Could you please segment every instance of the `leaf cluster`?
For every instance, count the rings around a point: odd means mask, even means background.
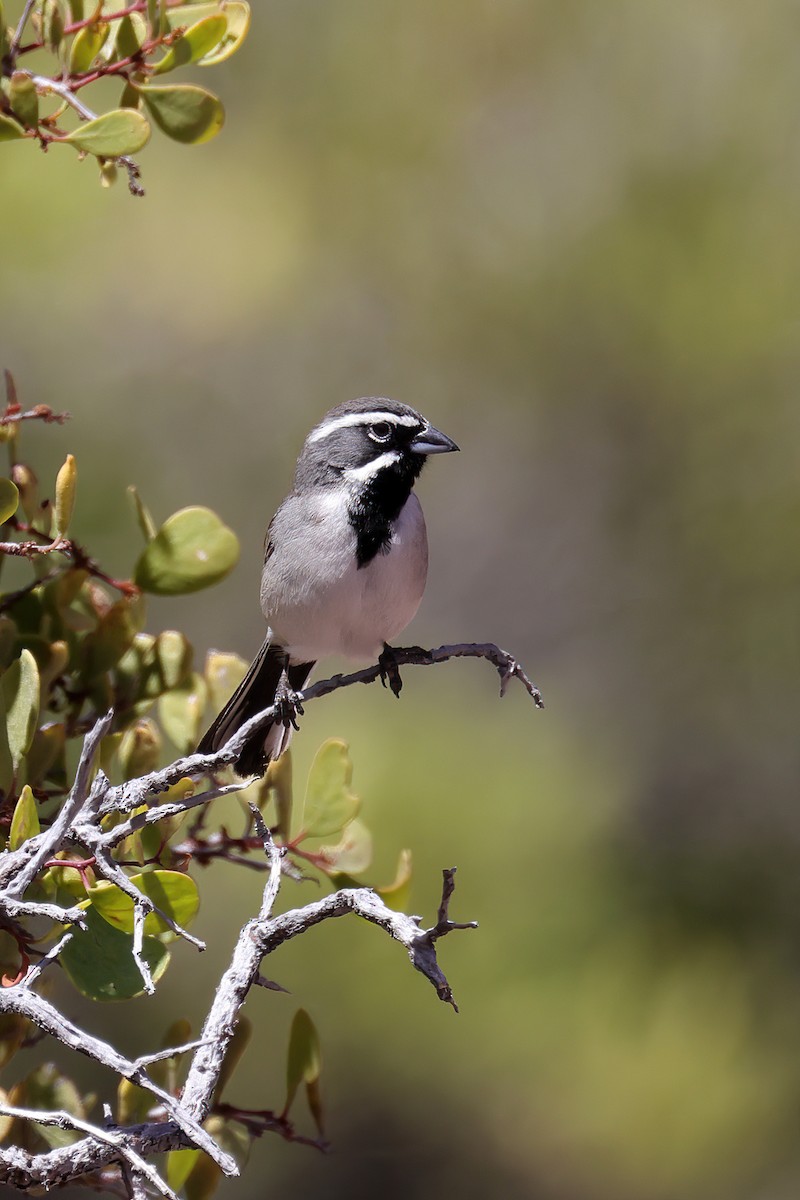
[[[130,159],[147,144],[154,126],[174,142],[198,145],[213,138],[221,129],[225,118],[223,104],[211,90],[197,84],[161,79],[186,66],[213,67],[227,60],[243,43],[250,25],[250,6],[243,0],[135,0],[122,7],[113,0],[37,0],[15,28],[7,23],[4,0],[0,0],[0,143],[28,138],[46,148],[61,143],[97,160],[102,184],[109,187],[116,179],[118,162],[126,168],[131,192],[142,195],[138,165]],[[99,113],[86,105],[83,90],[110,78],[121,86],[117,106]],[[37,71],[27,67],[28,54],[47,64]]]
[[[19,557],[31,577],[20,587],[0,593],[0,850],[17,851],[51,825],[68,797],[83,737],[109,709],[114,719],[100,745],[97,765],[113,784],[125,784],[194,749],[207,717],[220,709],[246,672],[246,663],[234,654],[211,650],[200,665],[186,635],[174,628],[155,635],[145,631],[147,594],[180,597],[220,581],[239,558],[238,540],[217,515],[204,507],[185,507],[158,524],[135,487],[129,490],[140,546],[132,551],[128,577],[114,580],[73,536],[79,484],[78,463],[69,454],[49,488],[22,454],[24,421],[61,419],[46,408],[24,411],[7,376],[7,407],[0,417],[0,437],[8,454],[8,474],[0,478],[0,573]],[[142,965],[155,986],[169,965],[174,941],[195,921],[201,892],[189,869],[220,859],[265,868],[263,838],[253,823],[263,813],[288,874],[300,879],[313,870],[335,889],[362,885],[372,859],[372,839],[352,788],[352,765],[346,744],[335,738],[323,743],[312,763],[301,803],[295,804],[290,753],[271,765],[266,776],[236,793],[245,827],[234,836],[213,817],[213,799],[230,781],[229,769],[207,782],[181,777],[158,801],[183,810],[146,824],[147,806],[134,809],[110,852],[116,883],[87,847],[69,843],[44,864],[24,898],[82,911],[83,919],[57,954],[65,975],[83,995],[97,1002],[128,1001],[149,990]],[[244,1019],[230,1047],[206,1128],[240,1162],[254,1137],[268,1131],[323,1147],[319,1040],[311,1018],[301,1009],[293,1022],[287,1053],[286,1099],[282,1110],[245,1111],[222,1100],[222,1093],[250,1034]],[[84,1121],[95,1103],[49,1062],[0,1093],[0,1104],[36,1110],[58,1110]],[[65,931],[37,918],[11,920],[0,911],[0,972],[3,987],[16,987]],[[206,1200],[219,1180],[219,1168],[200,1150],[173,1151],[167,1169],[169,1184],[193,1200]],[[80,1135],[74,1128],[1,1118],[0,1139],[32,1150],[65,1145]],[[123,1078],[118,1091],[115,1117],[121,1125],[159,1118],[152,1093]],[[41,1036],[25,1017],[0,1013],[0,1067]],[[407,900],[411,873],[410,853],[402,851],[395,880],[378,891],[387,905],[400,910]],[[291,1124],[290,1108],[302,1086],[319,1137],[302,1139]],[[176,1095],[181,1082],[178,1052],[149,1068],[153,1080]],[[165,1032],[165,1048],[191,1040],[185,1021]],[[113,811],[100,824],[112,838],[124,815]],[[148,902],[136,953],[138,894]]]

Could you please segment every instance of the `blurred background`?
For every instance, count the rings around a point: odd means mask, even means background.
[[[350,689],[309,707],[294,757],[300,786],[316,746],[330,734],[349,741],[365,818],[377,832],[376,878],[389,881],[401,846],[414,850],[412,910],[434,916],[442,866],[459,865],[453,917],[480,920],[480,931],[448,938],[439,951],[462,1011],[455,1017],[382,934],[355,921],[333,923],[284,948],[266,967],[293,995],[260,991],[246,1006],[256,1033],[231,1099],[253,1107],[281,1107],[287,1025],[302,1004],[321,1030],[330,1156],[268,1138],[257,1144],[243,1180],[222,1185],[223,1200],[295,1194],[311,1199],[502,1194],[516,1200],[785,1200],[800,1188],[800,813],[797,802],[800,364],[800,13],[791,2],[591,0],[279,0],[255,6],[252,33],[238,57],[200,79],[224,98],[227,127],[211,145],[182,149],[156,135],[141,156],[147,198],[100,190],[92,163],[18,143],[0,152],[0,364],[14,371],[23,401],[67,408],[74,418],[64,429],[26,429],[23,444],[47,479],[70,450],[81,467],[75,531],[111,572],[128,572],[138,541],[124,487],[136,482],[158,520],[189,502],[211,505],[241,536],[241,564],[217,589],[151,607],[150,628],[185,628],[201,656],[212,645],[251,657],[263,635],[257,595],[264,525],[287,489],[302,438],[327,407],[358,394],[390,395],[415,405],[462,445],[462,454],[429,466],[420,486],[432,547],[428,594],[408,637],[416,643],[493,639],[517,654],[546,695],[542,714],[514,687],[500,704],[492,669],[474,661],[406,673],[402,702],[377,689]],[[124,1045],[150,1048],[152,1032],[186,1010],[200,1021],[240,923],[256,906],[262,877],[222,864],[203,875],[205,957],[180,946],[157,999],[101,1008],[100,1028]],[[313,899],[313,887],[285,885],[284,904]],[[66,1011],[87,1015],[72,994]]]

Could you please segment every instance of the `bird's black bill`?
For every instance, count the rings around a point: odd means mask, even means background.
[[[428,426],[413,438],[410,444],[410,449],[416,453],[426,455],[459,451],[458,445],[443,433],[432,426]]]

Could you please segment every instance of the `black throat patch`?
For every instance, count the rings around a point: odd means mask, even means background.
[[[415,481],[419,475],[426,458],[422,455],[407,453],[397,462],[386,467],[360,486],[354,493],[348,506],[349,520],[356,535],[357,545],[356,555],[359,569],[366,566],[380,553],[387,553],[390,546],[393,526],[409,497]]]

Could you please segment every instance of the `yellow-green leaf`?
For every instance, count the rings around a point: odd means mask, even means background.
[[[23,649],[19,657],[7,669],[0,680],[0,684],[9,748],[15,772],[32,743],[38,719],[40,686],[38,668],[33,655],[29,650]]]
[[[24,131],[19,123],[6,115],[0,113],[0,142],[20,139],[25,136]]]
[[[204,507],[194,506],[182,509],[169,517],[143,551],[136,565],[134,580],[143,590],[157,594],[170,595],[189,593],[213,584],[225,577],[237,562],[239,554],[239,544],[235,534],[226,526],[214,512]]]
[[[28,128],[37,129],[39,118],[39,100],[34,81],[26,71],[14,71],[11,77],[9,88],[9,100],[14,113]]]
[[[70,50],[69,63],[70,73],[74,75],[87,72],[103,47],[109,32],[109,24],[99,20],[81,28],[75,36]]]
[[[356,875],[368,869],[372,861],[373,846],[371,833],[364,823],[356,818],[348,823],[341,840],[337,845],[321,847],[320,852],[330,870],[351,875]]]
[[[37,805],[30,787],[26,784],[23,788],[14,810],[11,825],[9,839],[9,847],[12,851],[20,848],[23,844],[39,834],[40,826]]]
[[[73,937],[62,950],[59,961],[74,984],[82,993],[95,1000],[105,1001],[127,999],[142,994],[144,985],[132,952],[133,936],[118,929],[102,918],[91,903],[85,911],[86,930],[76,930]],[[143,955],[155,983],[162,976],[169,962],[169,951],[159,938],[147,936],[144,940]]]
[[[77,468],[74,456],[69,453],[57,476],[55,488],[55,530],[59,537],[65,536],[68,530],[74,508],[77,480]]]
[[[329,739],[319,749],[312,763],[308,779],[303,813],[302,828],[310,836],[326,836],[341,830],[356,816],[360,807],[360,801],[350,790],[352,766],[346,743],[338,739]]]
[[[151,117],[161,130],[173,140],[186,144],[201,144],[213,138],[220,130],[224,122],[224,109],[219,99],[212,93],[196,85],[182,84],[165,86],[141,86],[138,90]]]
[[[376,889],[387,906],[397,911],[404,911],[408,905],[412,872],[412,859],[411,850],[403,849],[400,853],[395,878],[390,884]]]
[[[190,876],[180,872],[157,870],[140,873],[131,877],[131,883],[151,900],[162,912],[176,923],[185,927],[195,918],[199,907],[199,893],[196,885]],[[123,932],[130,934],[133,930],[133,900],[114,885],[103,881],[91,889],[88,894],[94,909],[111,925]],[[145,920],[145,934],[156,935],[168,932],[170,928],[156,913],[149,913]]]
[[[78,149],[99,156],[113,158],[138,152],[148,142],[150,135],[150,125],[142,114],[131,108],[119,108],[105,113],[90,121],[81,125],[61,140],[74,146]]]
[[[321,1071],[321,1052],[317,1031],[308,1013],[303,1009],[299,1009],[295,1015],[291,1028],[287,1061],[287,1093],[283,1113],[288,1113],[300,1084],[304,1081],[307,1086],[314,1083],[319,1079]]]
[[[9,479],[5,477],[0,477],[0,525],[9,520],[14,514],[18,508],[20,496],[16,485]]]
[[[183,685],[163,694],[158,700],[158,716],[164,731],[181,753],[189,753],[198,741],[206,705],[207,691],[205,682],[200,675],[193,673]]]
[[[141,498],[137,488],[132,485],[127,489],[133,505],[138,524],[147,543],[157,534],[156,526],[148,509]],[[138,93],[135,93],[135,106],[138,101]]]
[[[183,1187],[193,1168],[200,1158],[201,1151],[194,1149],[170,1150],[167,1159],[167,1168],[166,1173],[167,1183],[174,1192],[179,1192]]]
[[[201,59],[217,47],[227,31],[228,23],[225,15],[218,12],[198,20],[172,43],[164,57],[155,66],[154,75],[162,74]]]
[[[204,675],[208,686],[210,703],[215,712],[219,712],[243,679],[249,666],[242,657],[236,654],[212,650],[207,653]]]
[[[208,55],[201,59],[198,65],[203,66],[210,66],[215,65],[227,59],[237,51],[247,35],[250,25],[250,4],[237,0],[232,0],[224,4],[222,10],[227,18],[227,32],[218,46]]]
[[[161,736],[157,726],[152,720],[144,718],[137,721],[126,730],[121,740],[117,753],[124,780],[134,779],[157,768],[161,749]]]
[[[274,792],[277,818],[276,831],[287,842],[290,836],[293,799],[292,768],[291,750],[288,750],[276,760],[270,763],[263,784],[262,795],[269,791]]]

